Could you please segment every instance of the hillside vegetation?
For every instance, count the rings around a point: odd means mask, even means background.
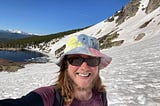
[[[54,39],[58,39],[57,38],[59,39],[65,36],[76,32],[84,29],[90,27],[89,25],[88,27],[76,29],[71,30],[57,33],[56,34],[52,34],[40,36],[34,36],[20,39],[7,41],[5,42],[0,42],[0,48],[26,48],[28,46],[37,46],[41,43],[46,43]]]

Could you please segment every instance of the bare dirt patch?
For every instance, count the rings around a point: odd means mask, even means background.
[[[16,62],[9,60],[4,59],[0,59],[0,73],[2,71],[13,72],[17,71],[17,70],[25,67],[23,66],[32,62]]]

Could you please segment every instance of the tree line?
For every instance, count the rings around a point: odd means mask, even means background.
[[[77,32],[86,28],[90,27],[89,25],[88,27],[76,29],[71,30],[57,33],[56,34],[52,34],[40,36],[33,36],[25,38],[18,39],[14,40],[11,40],[3,42],[0,43],[0,48],[25,48],[29,46],[37,46],[41,43],[47,43],[53,39],[59,38],[57,39],[59,39],[67,35]]]

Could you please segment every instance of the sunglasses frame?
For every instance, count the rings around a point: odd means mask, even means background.
[[[69,62],[68,63],[74,66],[80,66],[84,63],[82,62],[86,62],[88,66],[94,67],[99,65],[101,60],[101,58],[99,57],[89,57],[85,58],[77,56],[78,57],[74,56],[76,57],[68,57],[65,59]],[[98,62],[94,64],[93,65],[93,61],[97,62],[96,61]],[[76,59],[78,60],[75,60]],[[95,61],[95,59],[96,59],[96,60]],[[76,63],[76,61],[77,61],[77,62]]]

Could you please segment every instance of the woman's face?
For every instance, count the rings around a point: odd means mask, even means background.
[[[92,58],[96,59],[94,58],[96,57],[92,57],[85,55],[70,55],[66,58],[69,58],[68,60],[68,71],[67,71],[69,76],[73,82],[74,82],[76,86],[74,87],[77,87],[81,89],[92,89],[93,86],[96,79],[99,74],[99,72],[98,65],[94,66],[91,66],[87,65],[86,59],[89,63],[88,59],[89,60],[91,61],[91,62],[90,63],[97,60],[94,60]],[[79,58],[83,59],[83,61],[81,65],[77,65],[73,64],[72,65],[73,61],[76,63],[80,62],[78,60],[73,60],[73,59],[77,58],[75,59]],[[69,61],[70,58],[71,59],[70,62]],[[92,62],[91,60],[93,60]],[[99,61],[100,61],[99,59],[98,62]]]

